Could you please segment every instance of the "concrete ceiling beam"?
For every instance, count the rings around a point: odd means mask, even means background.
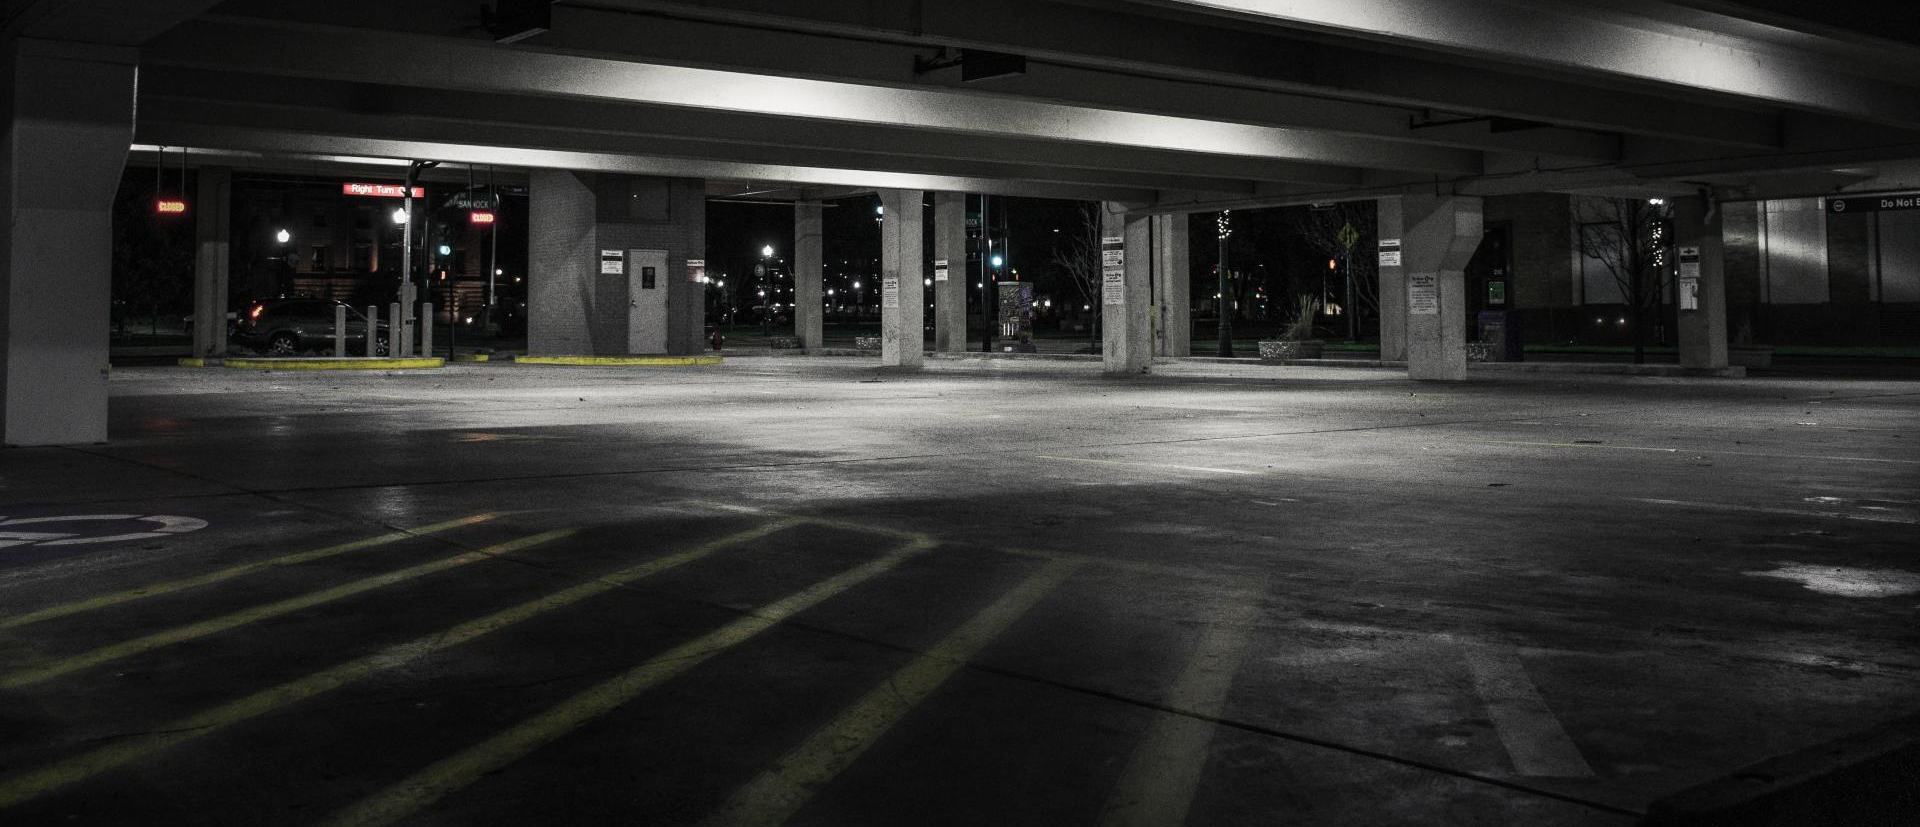
[[[1469,150],[1416,146],[1296,130],[1223,123],[1024,100],[992,100],[946,91],[889,89],[865,85],[641,63],[539,51],[470,40],[424,38],[346,29],[296,29],[203,20],[182,26],[147,47],[143,59],[150,64],[233,70],[272,76],[313,77],[372,83],[402,82],[417,87],[726,110],[832,122],[903,125],[960,133],[1042,138],[1066,141],[1455,174],[1473,174],[1482,167],[1481,154]]]

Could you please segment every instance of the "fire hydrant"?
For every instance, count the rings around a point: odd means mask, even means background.
[[[712,349],[717,351],[723,349],[724,337],[722,332],[716,329],[713,334],[711,340]]]

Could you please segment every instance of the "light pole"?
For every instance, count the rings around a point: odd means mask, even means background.
[[[1216,223],[1218,243],[1218,298],[1217,302],[1218,316],[1218,355],[1222,357],[1233,357],[1231,326],[1232,305],[1228,253],[1229,238],[1231,234],[1230,211],[1223,210],[1217,218]]]
[[[755,272],[760,283],[759,294],[761,301],[761,309],[763,336],[770,337],[771,333],[771,303],[769,286],[769,268],[768,264],[774,252],[772,245],[765,245],[761,250],[761,262],[756,264]]]

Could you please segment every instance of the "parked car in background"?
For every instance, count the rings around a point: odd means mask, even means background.
[[[315,350],[332,353],[336,308],[345,307],[347,352],[351,355],[365,355],[368,325],[365,315],[343,302],[319,299],[271,299],[256,302],[241,314],[233,333],[233,342],[275,356],[289,356]],[[389,353],[389,326],[384,320],[375,325],[374,354],[383,356]]]

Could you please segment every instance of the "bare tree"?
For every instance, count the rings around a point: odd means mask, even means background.
[[[1093,308],[1090,338],[1092,343],[1099,343],[1099,325],[1102,311],[1101,294],[1102,275],[1100,238],[1101,228],[1100,206],[1098,202],[1088,202],[1079,209],[1081,222],[1071,233],[1064,244],[1055,246],[1050,253],[1051,263],[1062,270],[1081,295],[1084,304]]]
[[[1574,206],[1581,256],[1600,263],[1614,279],[1629,311],[1635,364],[1645,363],[1647,310],[1658,311],[1668,287],[1666,249],[1670,241],[1669,221],[1670,211],[1663,201],[1627,198],[1592,197],[1574,199]]]
[[[1330,206],[1287,210],[1286,219],[1288,232],[1316,252],[1331,259],[1342,261],[1346,279],[1352,284],[1355,307],[1343,309],[1357,320],[1361,312],[1377,317],[1379,312],[1377,258],[1367,252],[1377,248],[1375,204],[1369,201],[1335,203]],[[1350,248],[1342,237],[1343,231],[1348,225],[1354,228],[1354,241]],[[1338,300],[1345,304],[1344,287]]]

